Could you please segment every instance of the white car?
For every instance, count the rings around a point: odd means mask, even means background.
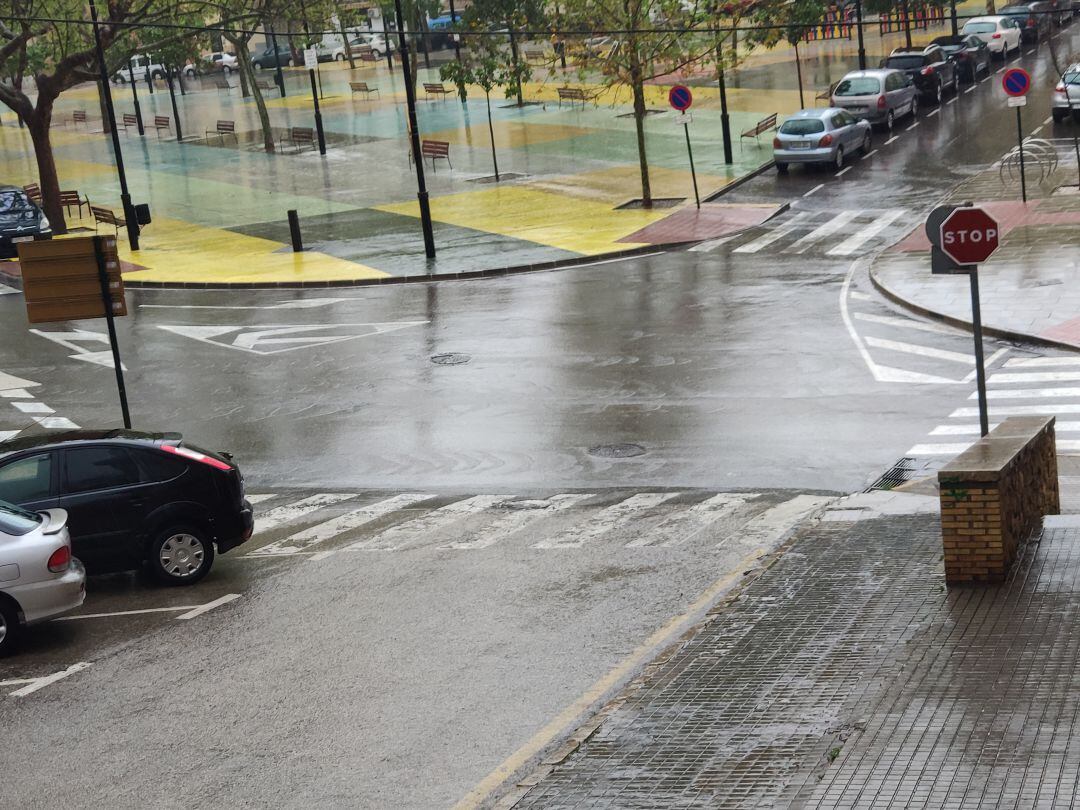
[[[237,64],[237,58],[234,54],[226,52],[214,52],[202,58],[202,72],[209,73],[221,72],[227,76],[238,69]],[[184,72],[187,77],[192,78],[199,72],[199,68],[189,60],[184,67]]]
[[[1080,63],[1074,63],[1067,68],[1061,78],[1055,86],[1051,100],[1051,109],[1053,120],[1059,123],[1067,118],[1080,112]]]
[[[38,514],[0,500],[0,655],[10,650],[23,628],[49,619],[80,606],[85,598],[85,572],[81,562],[72,556],[66,510],[53,508]]]
[[[166,75],[165,69],[162,64],[154,62],[149,55],[143,54],[132,56],[129,61],[129,67],[122,68],[115,73],[112,79],[114,83],[124,84],[133,77],[135,81],[144,81],[149,73],[152,79],[165,79]]]
[[[318,62],[339,61],[344,61],[346,57],[344,44],[333,42],[320,41],[312,46],[316,52]]]
[[[370,48],[373,55],[378,59],[385,55],[388,51],[392,53],[396,51],[396,45],[392,38],[388,41],[383,34],[369,33],[360,35],[349,42],[350,47],[354,49]]]
[[[992,55],[1004,56],[1020,48],[1022,29],[1017,21],[1005,16],[983,16],[968,20],[961,32],[961,36],[974,36],[986,43]]]

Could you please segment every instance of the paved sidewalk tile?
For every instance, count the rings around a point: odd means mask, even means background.
[[[1062,517],[1025,554],[1008,583],[997,588],[944,589],[938,519],[932,515],[912,515],[822,524],[804,533],[787,553],[680,650],[654,671],[580,748],[524,796],[518,807],[567,808],[699,808],[1071,807],[1080,773],[1079,694],[1076,683],[1080,641],[1075,622],[1080,614],[1080,522]]]

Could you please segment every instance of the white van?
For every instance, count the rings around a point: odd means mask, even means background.
[[[165,79],[166,75],[164,66],[153,61],[149,55],[135,55],[130,58],[130,69],[123,68],[115,73],[112,79],[114,83],[123,84],[129,81],[133,73],[134,81],[145,81],[148,71],[152,79]]]

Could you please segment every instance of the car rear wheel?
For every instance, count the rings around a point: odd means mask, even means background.
[[[208,573],[213,563],[214,555],[213,545],[205,533],[191,526],[175,525],[159,533],[151,548],[150,562],[155,575],[161,582],[171,585],[189,585],[199,581]]]
[[[939,105],[942,103],[944,94],[942,82],[939,80],[936,84],[934,95],[934,100],[935,104]]]
[[[912,97],[910,109],[910,113],[913,119],[917,117],[918,110],[919,106],[919,99],[917,94]]]
[[[861,154],[865,156],[871,151],[872,147],[872,142],[871,135],[868,130],[865,134],[861,147]]]
[[[837,170],[841,170],[844,165],[844,152],[842,146],[838,146],[833,159],[833,165]]]
[[[346,59],[343,53],[340,53],[335,56],[335,61],[342,62]]]
[[[14,604],[5,600],[0,600],[0,656],[6,654],[14,647],[21,629],[16,608]]]
[[[231,67],[227,65],[223,66],[222,71],[226,76],[230,75],[232,71]]]
[[[887,113],[886,118],[886,129],[890,131],[893,129],[895,116],[893,110],[889,109]]]
[[[779,162],[777,162],[776,166],[778,173],[782,174],[786,174],[788,171],[788,164]]]
[[[372,54],[377,60],[382,58],[382,53],[381,51],[377,49],[373,49]]]
[[[1060,123],[1065,120],[1068,111],[1055,109],[1052,112],[1052,118],[1055,123]]]

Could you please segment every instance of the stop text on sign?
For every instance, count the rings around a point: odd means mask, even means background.
[[[951,245],[978,244],[992,241],[996,243],[998,235],[997,230],[993,228],[984,230],[960,231],[950,231],[943,234],[942,245]]]
[[[942,252],[957,265],[973,265],[985,261],[998,247],[1000,230],[997,221],[983,209],[974,207],[957,207],[941,222],[939,234],[939,246]]]

